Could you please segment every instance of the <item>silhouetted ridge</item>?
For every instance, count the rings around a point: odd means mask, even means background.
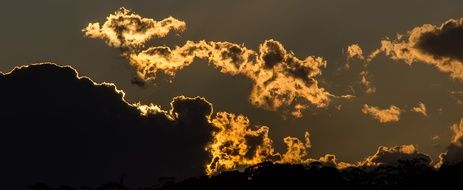
[[[155,185],[141,189],[146,190],[162,190],[193,189],[210,190],[221,189],[225,190],[248,189],[359,189],[370,190],[379,189],[383,190],[390,189],[458,189],[463,183],[460,178],[463,170],[463,163],[438,169],[433,168],[426,165],[416,164],[413,160],[401,161],[397,166],[361,167],[352,167],[340,170],[330,166],[323,165],[322,163],[316,162],[307,165],[283,164],[279,164],[268,162],[261,163],[247,168],[243,171],[232,171],[224,172],[210,177],[206,176],[193,177],[179,182],[170,181],[161,185]],[[94,189],[97,190],[134,190],[137,188],[132,188],[116,183],[108,183]],[[63,190],[70,187],[64,186],[56,188],[52,188],[43,184],[36,184],[30,189],[39,190]]]
[[[205,176],[187,179],[181,182],[169,184],[159,188],[164,190],[187,189],[200,189],[204,190],[215,189],[300,189],[366,189],[427,189],[431,188],[440,189],[458,189],[463,183],[460,178],[463,171],[463,163],[438,169],[422,164],[418,164],[413,160],[399,161],[399,164],[395,166],[388,166],[384,165],[375,167],[351,167],[339,170],[333,167],[324,165],[318,162],[314,162],[308,165],[276,164],[277,163],[266,162],[249,167],[242,172],[236,171],[224,172],[209,178]]]

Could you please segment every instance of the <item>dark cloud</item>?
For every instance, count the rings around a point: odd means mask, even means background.
[[[438,58],[450,58],[459,60],[461,63],[463,60],[463,18],[458,20],[450,20],[446,22],[439,28],[432,31],[421,34],[415,46],[417,48],[429,54],[433,55]]]
[[[212,128],[208,122],[213,106],[202,98],[177,97],[173,99],[170,111],[164,111],[155,106],[138,106],[124,101],[124,93],[111,84],[96,84],[88,78],[78,76],[76,71],[70,67],[63,67],[52,64],[39,64],[16,68],[9,73],[0,74],[1,100],[0,114],[1,118],[0,149],[2,153],[0,160],[1,176],[8,176],[9,180],[2,182],[3,188],[12,189],[38,182],[44,182],[52,184],[66,184],[76,186],[84,184],[93,185],[108,181],[114,181],[124,176],[126,183],[133,185],[144,185],[157,183],[157,177],[166,176],[185,177],[203,174],[208,155],[204,148],[209,141]]]
[[[249,121],[245,116],[222,112],[213,117],[213,106],[202,97],[191,98],[180,96],[173,98],[170,110],[164,110],[156,105],[130,104],[124,100],[124,93],[109,83],[97,84],[85,77],[79,77],[76,71],[70,67],[51,64],[37,64],[17,68],[10,72],[0,75],[1,97],[1,119],[0,147],[2,151],[0,162],[2,176],[9,176],[10,180],[4,186],[12,188],[42,182],[54,185],[65,184],[73,186],[88,185],[93,186],[109,181],[117,181],[123,178],[128,186],[146,186],[157,183],[157,178],[163,176],[174,176],[180,178],[204,174],[205,171],[215,175],[211,177],[228,175],[228,170],[258,164],[244,171],[245,176],[250,175],[252,179],[259,174],[259,167],[265,167],[265,161],[274,160],[271,165],[286,163],[290,164],[301,163],[301,171],[312,168],[317,170],[312,176],[321,175],[326,168],[336,175],[329,180],[340,179],[335,176],[343,174],[346,183],[350,184],[369,175],[368,183],[387,183],[391,180],[400,180],[402,176],[389,173],[396,170],[403,173],[418,171],[432,171],[431,160],[428,156],[417,151],[413,145],[405,145],[393,147],[379,147],[376,153],[359,164],[337,163],[335,155],[328,154],[318,159],[309,159],[307,150],[311,147],[309,133],[305,133],[305,142],[293,137],[283,139],[289,148],[283,155],[275,151],[268,134],[269,128],[263,125],[251,130]],[[461,158],[461,150],[458,155],[453,152],[452,145],[461,146],[461,124],[452,127],[455,134],[445,158],[449,160],[451,155]],[[216,170],[225,171],[225,174],[215,173]],[[216,158],[212,160],[207,151]],[[299,176],[292,171],[287,174]],[[276,165],[277,167],[290,165]]]
[[[252,165],[268,160],[283,163],[308,163],[307,151],[310,147],[309,133],[305,133],[305,142],[293,137],[283,139],[289,148],[283,155],[273,150],[273,141],[269,136],[269,127],[265,126],[252,127],[247,117],[225,112],[217,112],[212,118],[213,106],[202,97],[191,98],[182,96],[174,97],[170,104],[170,110],[164,110],[154,104],[145,105],[139,103],[131,104],[124,100],[125,93],[117,89],[115,85],[108,83],[97,84],[87,77],[82,77],[71,67],[46,63],[19,67],[8,73],[1,73],[0,80],[2,106],[0,110],[1,120],[0,148],[5,155],[0,158],[1,174],[11,176],[12,180],[8,181],[7,187],[16,187],[39,182],[45,182],[53,185],[64,184],[75,186],[83,184],[93,186],[102,182],[119,180],[123,175],[126,183],[132,186],[140,186],[156,183],[156,178],[164,176],[173,176],[181,178],[204,174],[211,174]]]
[[[439,26],[427,24],[413,28],[404,35],[400,35],[395,39],[391,40],[387,39],[381,41],[381,47],[369,55],[368,60],[370,60],[377,56],[381,52],[392,59],[397,60],[402,60],[409,64],[416,62],[421,62],[432,65],[442,72],[448,73],[453,78],[462,81],[463,77],[463,18],[455,20],[451,19],[443,23]]]
[[[439,156],[441,160],[438,164],[438,166],[445,167],[445,166],[454,165],[458,163],[463,162],[463,119],[459,121],[461,122],[460,123],[452,125],[451,128],[453,135],[451,142],[447,148],[447,152],[443,153]]]
[[[458,163],[463,161],[463,147],[460,147],[462,146],[451,143],[447,148],[447,152],[443,153],[439,156],[441,160],[441,164],[440,162],[438,166],[443,167],[449,166],[450,165],[454,165]],[[463,139],[462,141],[459,143],[463,143]]]

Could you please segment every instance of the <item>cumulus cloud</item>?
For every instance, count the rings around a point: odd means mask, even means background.
[[[18,180],[10,183],[18,185],[35,183],[46,177],[49,183],[86,184],[90,185],[117,178],[124,174],[131,176],[125,181],[129,184],[138,185],[151,183],[152,178],[164,176],[188,177],[205,173],[211,175],[219,172],[257,164],[264,161],[291,163],[302,163],[310,146],[309,134],[306,132],[304,143],[293,137],[286,137],[284,141],[288,146],[288,151],[283,155],[274,151],[273,142],[269,137],[269,128],[265,126],[251,126],[248,117],[220,111],[213,116],[212,104],[200,97],[193,98],[181,96],[176,97],[171,101],[169,110],[162,109],[159,105],[153,104],[129,103],[124,100],[124,92],[117,89],[115,85],[108,83],[95,83],[90,78],[78,76],[77,71],[70,67],[46,63],[19,67],[8,73],[0,73],[0,84],[2,88],[2,98],[10,101],[3,101],[0,112],[3,116],[1,122],[0,147],[5,154],[0,159],[1,173],[8,174],[18,172],[26,174],[14,178]],[[59,180],[59,176],[65,176],[68,180]],[[110,170],[103,169],[108,166]]]
[[[395,166],[399,165],[401,161],[413,161],[414,164],[421,164],[425,165],[430,166],[432,160],[428,155],[418,152],[414,145],[402,145],[400,146],[396,146],[390,147],[380,146],[374,155],[368,157],[363,161],[358,164],[361,166],[381,166],[379,165]]]
[[[212,120],[214,130],[212,134],[212,139],[205,149],[210,153],[211,157],[210,161],[207,165],[206,173],[209,175],[214,175],[224,171],[239,169],[269,161],[270,162],[285,164],[309,164],[315,162],[321,163],[322,165],[343,168],[354,165],[343,162],[337,163],[335,155],[331,154],[327,154],[317,159],[310,158],[308,153],[311,146],[310,136],[309,132],[305,132],[303,141],[295,137],[288,136],[283,139],[287,150],[281,153],[274,150],[273,140],[269,136],[269,127],[265,126],[251,126],[250,121],[246,116],[223,112],[218,112]]]
[[[82,30],[86,37],[104,39],[109,46],[121,48],[134,48],[142,46],[150,39],[163,37],[172,31],[182,32],[186,27],[186,23],[171,17],[169,17],[159,21],[147,18],[143,18],[129,10],[123,7],[108,16],[103,24],[97,23],[89,23],[87,27]]]
[[[163,37],[173,31],[182,33],[185,29],[185,22],[170,17],[160,21],[144,18],[126,9],[122,8],[109,16],[104,24],[94,23],[89,24],[83,31],[87,37],[104,39],[109,46],[121,48],[125,57],[137,72],[137,79],[140,83],[155,80],[160,73],[173,77],[179,71],[188,67],[197,59],[207,60],[209,64],[223,74],[245,76],[254,82],[249,98],[253,105],[269,110],[289,109],[288,113],[296,117],[301,117],[304,110],[312,106],[321,108],[326,107],[335,96],[319,86],[318,78],[321,74],[322,69],[326,67],[326,62],[322,57],[311,56],[301,59],[288,50],[279,42],[272,39],[264,41],[257,50],[250,49],[241,44],[237,44],[229,42],[218,42],[202,40],[198,41],[187,41],[182,45],[173,47],[163,46],[144,47],[145,43],[151,39]],[[211,127],[211,139],[205,147],[210,157],[205,169],[207,174],[211,175],[219,172],[256,164],[265,161],[270,161],[282,163],[305,163],[318,162],[343,168],[355,165],[343,162],[337,163],[335,155],[328,154],[317,159],[310,159],[307,152],[311,147],[309,133],[306,132],[304,141],[294,137],[285,137],[283,140],[287,147],[286,153],[277,153],[273,147],[273,141],[269,137],[269,128],[265,126],[251,126],[248,117],[225,112],[219,112],[212,116],[212,107],[205,105],[195,105],[200,111],[180,111],[184,108],[191,108],[190,104],[180,105],[172,104],[172,109],[168,112],[155,105],[132,104],[142,116],[162,115],[169,121],[182,121],[177,123],[193,125],[198,121],[192,121],[187,118],[203,118],[204,124]],[[417,152],[413,145],[404,145],[396,147],[380,147],[374,156],[369,157],[364,161],[365,165],[394,164],[394,160],[414,158],[427,162],[429,157]],[[358,44],[353,44],[348,47],[346,52],[349,59],[369,60],[381,52],[396,59],[403,59],[410,62],[420,59],[415,58],[410,61],[397,53],[385,41],[380,49],[365,57],[364,52]],[[401,110],[392,104],[387,110],[365,104],[362,109],[363,113],[371,116],[382,123],[399,121]],[[368,71],[360,72],[361,83],[365,88],[367,93],[374,93],[376,89],[368,79]],[[426,115],[426,108],[422,103],[412,110]],[[199,112],[198,116],[185,118],[180,116]],[[396,42],[389,41],[389,44],[399,43],[399,38]],[[182,96],[181,100],[192,100]],[[353,96],[340,96],[347,99]]]
[[[131,49],[126,50],[122,53],[136,70],[138,78],[144,81],[154,80],[159,72],[173,77],[179,71],[192,64],[195,58],[208,60],[211,65],[224,74],[237,75],[243,75],[252,80],[254,84],[249,97],[250,102],[254,105],[265,109],[274,111],[282,108],[290,110],[291,116],[302,117],[302,111],[311,106],[320,108],[326,107],[334,96],[320,86],[316,77],[321,76],[321,70],[326,66],[326,62],[322,57],[309,56],[304,59],[297,58],[293,52],[287,50],[280,42],[271,39],[263,42],[260,46],[258,51],[251,50],[242,45],[227,42],[199,41],[188,41],[182,46],[172,48],[165,46],[156,46],[147,48],[143,50]],[[150,30],[136,30],[136,33],[142,33],[146,31],[167,31],[161,35],[156,32],[151,32],[141,36],[140,40],[128,40],[135,29],[142,23],[155,21],[143,18],[129,11],[123,9],[109,16],[104,25],[109,25],[103,30],[98,28],[99,34],[107,30],[114,36],[123,36],[118,38],[112,38],[107,35],[93,35],[91,24],[84,31],[89,38],[103,38],[109,40],[108,45],[118,47],[122,44],[128,44],[132,46],[140,46],[152,37],[163,37],[169,30],[183,31],[184,23],[171,18],[171,22],[176,24],[169,25],[169,29],[156,29],[164,25],[156,24],[149,25]],[[127,24],[126,17],[137,20],[131,27],[117,30],[109,26],[118,26]]]
[[[395,40],[386,39],[381,41],[381,47],[369,56],[373,58],[380,53],[383,53],[394,60],[402,60],[409,64],[416,62],[421,62],[435,66],[439,70],[446,73],[449,73],[452,78],[463,81],[463,18],[461,18],[456,20],[452,19],[445,22],[439,26],[427,24],[414,28],[403,35],[399,35]]]
[[[318,86],[318,81],[314,78],[321,74],[321,68],[326,66],[326,62],[322,58],[309,56],[303,60],[296,58],[292,52],[286,51],[282,44],[273,40],[267,40],[260,47],[257,62],[250,62],[243,66],[245,75],[252,79],[255,83],[250,96],[251,102],[258,106],[273,110],[277,109],[283,106],[290,106],[302,99],[301,103],[308,103],[317,107],[325,107],[330,103],[331,94]]]
[[[283,140],[288,149],[282,153],[276,152],[267,126],[251,126],[249,119],[245,116],[224,112],[213,113],[212,104],[200,97],[191,98],[182,96],[174,97],[168,110],[162,109],[159,105],[153,104],[129,103],[124,100],[124,93],[109,83],[98,84],[85,77],[80,77],[74,69],[50,64],[40,64],[17,68],[9,73],[0,73],[0,85],[2,89],[2,97],[10,101],[3,101],[0,113],[4,116],[1,121],[0,146],[4,154],[0,159],[1,173],[12,177],[7,186],[18,187],[24,184],[30,184],[46,179],[49,184],[60,184],[79,185],[83,183],[92,185],[118,178],[122,175],[126,175],[125,183],[129,185],[146,185],[152,182],[153,178],[164,176],[188,177],[205,173],[211,175],[224,171],[238,169],[265,161],[294,164],[319,164],[340,168],[367,166],[392,165],[401,160],[413,160],[419,163],[428,163],[428,157],[416,151],[413,145],[405,145],[397,147],[380,147],[376,153],[359,164],[337,162],[335,154],[327,154],[317,159],[310,158],[308,152],[311,147],[310,134],[306,132],[303,140],[293,137],[285,137]],[[453,142],[461,142],[461,125],[455,125]]]
[[[455,124],[452,125],[450,129],[452,130],[453,134],[450,145],[447,148],[447,152],[443,153],[438,157],[440,157],[440,161],[437,165],[437,167],[443,166],[447,166],[455,164],[463,161],[463,118],[462,118],[459,123]]]
[[[308,163],[311,161],[308,156],[308,151],[311,147],[310,136],[307,131],[304,136],[304,142],[294,137],[285,137],[283,140],[287,147],[286,151],[283,154],[275,151],[273,145],[273,141],[269,136],[269,127],[265,126],[256,126],[252,127],[248,118],[242,115],[236,115],[232,113],[222,112],[218,112],[212,120],[214,130],[211,142],[207,145],[206,150],[211,154],[211,159],[207,166],[206,173],[212,175],[224,171],[242,168],[260,163],[266,161],[281,163],[288,163],[293,164]]]
[[[364,105],[361,110],[362,112],[363,113],[372,117],[377,120],[381,123],[395,122],[399,121],[401,112],[400,108],[396,107],[397,106],[392,105],[388,108],[384,109],[382,109],[378,107],[372,106],[367,105],[369,104],[364,104]]]
[[[254,130],[249,127],[249,119],[242,115],[237,115],[220,111],[212,121],[213,124],[216,129],[213,133],[213,139],[208,145],[206,149],[212,156],[211,162],[207,166],[207,174],[211,175],[218,172],[237,168],[239,166],[247,166],[257,164],[270,158],[274,155],[274,151],[272,143],[273,141],[268,137],[269,128],[265,126],[261,126]]]
[[[307,131],[304,136],[305,138],[305,142],[302,141],[297,138],[293,137],[285,137],[283,140],[287,147],[287,151],[281,156],[281,160],[277,162],[284,163],[306,163],[310,160],[307,159],[308,153],[308,149],[312,148],[311,147],[310,139],[310,135]]]
[[[427,117],[428,116],[425,104],[421,102],[419,102],[418,105],[412,108],[411,109],[412,112],[414,112],[422,114],[422,115]]]
[[[210,121],[213,106],[202,97],[191,98],[180,96],[172,100],[170,110],[164,110],[155,105],[130,104],[124,100],[124,93],[109,83],[98,84],[86,77],[80,77],[75,70],[70,67],[51,64],[39,64],[15,68],[12,72],[0,74],[1,97],[2,97],[0,145],[3,153],[0,159],[1,174],[12,177],[4,185],[13,189],[45,180],[47,183],[56,184],[80,185],[81,184],[96,185],[102,182],[117,179],[122,175],[126,175],[126,183],[130,185],[147,185],[160,176],[175,176],[181,178],[199,175],[205,171],[204,161],[209,159],[209,154],[203,149],[210,140],[213,128]]]
[[[267,161],[284,164],[311,164],[318,163],[324,166],[328,166],[335,167],[339,169],[363,167],[397,166],[406,162],[429,167],[432,161],[428,155],[419,152],[414,145],[404,145],[388,147],[386,146],[380,146],[374,154],[356,163],[338,162],[335,155],[331,154],[326,154],[317,159],[311,158],[309,154],[309,150],[312,146],[310,140],[310,135],[307,131],[304,136],[304,140],[289,136],[284,138],[283,140],[287,147],[285,152],[281,153],[275,151],[273,147],[273,140],[268,137],[269,128],[265,126],[259,126],[251,127],[249,119],[242,115],[236,115],[231,113],[219,112],[212,122],[215,128],[213,139],[206,148],[213,157],[207,166],[207,172],[210,176],[224,171],[242,168],[258,164]]]
[[[283,140],[287,147],[284,153],[275,152],[268,126],[251,126],[248,117],[225,112],[213,113],[212,104],[200,97],[191,98],[182,96],[174,97],[168,111],[155,104],[128,103],[124,99],[124,93],[109,83],[98,84],[85,77],[80,77],[74,69],[50,64],[39,64],[17,68],[9,73],[1,73],[0,84],[3,90],[2,97],[9,100],[2,104],[1,114],[3,115],[0,145],[5,154],[1,158],[2,172],[22,171],[28,175],[31,180],[39,180],[43,177],[58,180],[57,173],[69,179],[58,183],[75,184],[93,184],[109,179],[114,179],[125,173],[132,177],[127,179],[128,184],[145,184],[151,182],[153,176],[173,175],[181,178],[205,173],[211,175],[223,171],[241,168],[265,161],[294,164],[319,162],[327,166],[342,168],[354,166],[343,162],[337,163],[334,155],[328,154],[317,159],[310,158],[308,152],[311,147],[310,136],[306,131],[303,141],[293,137],[285,137]],[[36,181],[10,181],[17,184],[32,183]],[[106,173],[102,166],[107,166],[112,169]],[[39,154],[41,159],[31,159]],[[28,116],[22,120],[21,116]]]

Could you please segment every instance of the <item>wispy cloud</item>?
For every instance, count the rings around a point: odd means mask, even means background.
[[[420,102],[419,101],[418,105],[415,105],[417,106],[411,108],[411,111],[414,112],[419,113],[426,117],[428,116],[426,106],[424,103]]]

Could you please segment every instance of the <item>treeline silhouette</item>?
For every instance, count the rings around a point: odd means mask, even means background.
[[[269,162],[264,162],[247,168],[242,171],[228,171],[212,176],[202,176],[190,178],[179,182],[174,182],[172,178],[163,178],[159,180],[157,185],[143,188],[130,188],[123,185],[123,182],[114,183],[108,183],[96,188],[86,187],[72,188],[74,187],[64,186],[53,188],[41,183],[29,186],[33,190],[133,190],[137,189],[142,190],[166,190],[189,189],[199,189],[203,190],[216,189],[224,190],[233,189],[262,189],[266,188],[273,189],[279,188],[284,189],[318,189],[322,188],[349,189],[426,189],[434,188],[439,189],[456,189],[463,187],[463,162],[453,165],[445,165],[437,169],[414,160],[405,160],[394,166],[379,166],[369,167],[365,166],[340,169],[330,166],[326,166],[319,162],[313,162],[307,165],[299,164],[281,164]]]

